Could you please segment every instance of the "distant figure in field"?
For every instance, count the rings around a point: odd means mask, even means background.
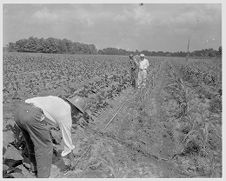
[[[144,54],[140,54],[139,68],[138,77],[138,88],[144,88],[146,85],[147,74],[147,70],[149,66],[149,62],[146,58],[145,60],[145,56]]]
[[[84,113],[86,104],[86,100],[82,98],[77,96],[73,98],[69,99],[65,99],[55,96],[47,96],[43,97],[36,97],[25,100],[25,102],[21,101],[15,103],[15,112],[14,117],[16,123],[21,130],[25,139],[27,148],[29,153],[29,158],[31,162],[31,168],[33,172],[37,172],[37,177],[42,178],[46,178],[50,176],[50,172],[52,161],[53,147],[52,140],[50,134],[50,128],[53,127],[59,126],[62,134],[63,139],[63,143],[64,149],[61,154],[62,157],[69,157],[70,161],[70,166],[73,167],[74,165],[74,157],[73,150],[75,147],[73,144],[71,136],[72,122],[72,118],[71,114],[72,110],[77,113]]]
[[[138,67],[138,63],[134,55],[132,54],[129,55],[130,70],[131,80],[131,84],[133,88],[136,88],[137,71]]]

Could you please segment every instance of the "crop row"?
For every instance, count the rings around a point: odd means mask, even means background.
[[[88,56],[52,55],[14,54],[6,54],[4,56],[3,73],[4,71],[3,93],[4,97],[3,101],[4,107],[11,104],[13,97],[19,97],[23,99],[34,96],[51,94],[63,97],[70,97],[75,95],[79,95],[83,97],[90,97],[88,105],[93,116],[97,116],[99,111],[108,107],[108,100],[112,99],[117,96],[130,85],[127,61],[125,61],[125,57],[116,57],[102,56],[98,57]],[[17,126],[14,124],[11,112],[6,108],[4,111],[4,119],[3,138],[4,142],[3,149],[3,160],[4,164],[3,175],[5,177],[32,177],[28,171],[25,144],[21,133]],[[59,132],[55,130],[51,130],[51,134],[54,134],[53,139],[53,143],[58,144]],[[83,127],[84,123],[79,116],[77,124]]]

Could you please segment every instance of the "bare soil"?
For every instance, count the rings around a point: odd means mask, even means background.
[[[93,82],[73,94],[83,95],[86,89],[86,96],[92,100],[89,105],[90,106],[89,117],[80,115],[74,119],[72,132],[73,142],[76,146],[73,152],[75,156],[76,166],[74,170],[67,170],[68,160],[60,156],[62,149],[60,131],[52,130],[54,148],[53,161],[51,171],[51,177],[56,178],[140,178],[160,177],[163,178],[176,177],[180,178],[197,177],[222,177],[221,118],[221,64],[217,65],[211,62],[204,62],[200,64],[198,61],[183,62],[171,60],[165,61],[151,61],[151,67],[148,73],[148,79],[146,88],[142,89],[134,89],[129,86],[128,81],[128,77],[124,76],[124,81],[119,81],[119,86],[113,86],[114,82],[108,82],[109,78],[117,79],[117,77],[108,76],[97,83],[102,89],[93,92]],[[21,137],[19,132],[15,127],[12,118],[12,105],[9,103],[3,106],[4,117],[3,144],[5,175],[9,177],[35,177],[28,170],[29,161],[23,151],[19,149],[15,143],[19,142]],[[111,92],[113,88],[116,92]]]

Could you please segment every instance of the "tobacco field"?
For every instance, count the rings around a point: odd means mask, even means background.
[[[13,121],[13,98],[18,97],[23,100],[36,96],[54,95],[67,98],[79,95],[88,99],[88,108],[86,114],[73,117],[73,127],[72,131],[73,141],[76,147],[73,151],[75,156],[76,166],[74,170],[65,170],[68,162],[67,158],[62,158],[60,154],[63,148],[61,144],[61,134],[58,128],[50,130],[54,145],[53,160],[51,170],[51,177],[56,178],[149,178],[153,177],[166,178],[190,178],[194,177],[217,178],[222,177],[222,68],[221,59],[217,58],[207,59],[191,59],[167,57],[147,57],[150,64],[148,75],[147,84],[144,89],[132,89],[130,82],[130,73],[128,57],[124,56],[86,55],[71,55],[19,53],[3,53],[3,60],[3,172],[3,178],[31,178],[35,176],[29,172],[29,161],[24,140],[20,131]]]

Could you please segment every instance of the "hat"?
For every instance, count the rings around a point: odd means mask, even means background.
[[[133,56],[135,55],[131,54],[130,53],[129,58],[133,58]]]
[[[76,97],[66,99],[71,103],[77,108],[78,108],[79,111],[83,113],[85,112],[86,106],[86,100],[83,98],[78,96],[74,96]]]
[[[144,54],[140,54],[140,57],[144,57],[145,55]]]

